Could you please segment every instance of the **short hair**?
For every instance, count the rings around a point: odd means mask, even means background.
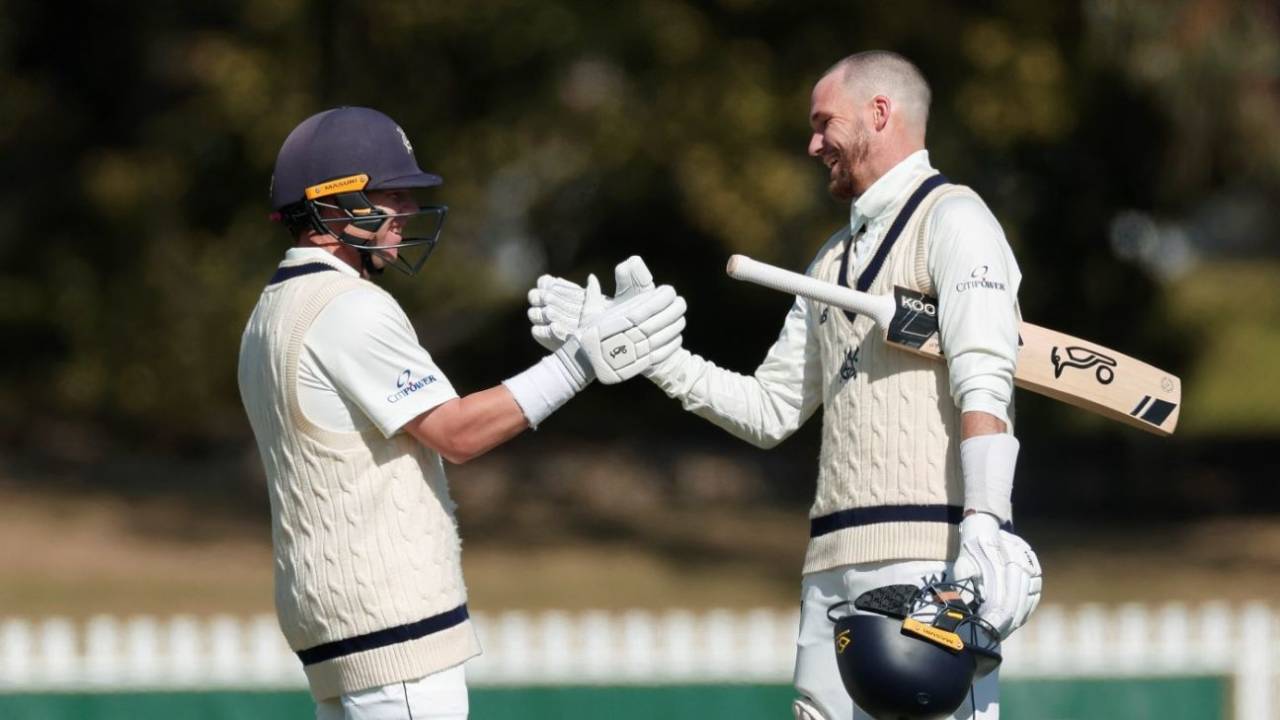
[[[867,100],[876,95],[884,95],[896,102],[923,133],[927,125],[931,96],[931,90],[924,76],[917,66],[898,53],[881,50],[872,50],[852,54],[839,61],[828,70],[827,75],[840,71],[844,72],[842,78],[847,88]]]

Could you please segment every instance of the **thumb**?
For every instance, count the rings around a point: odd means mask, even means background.
[[[600,284],[595,274],[590,274],[587,279],[579,320],[579,324],[584,325],[592,321],[606,306],[606,299],[601,290]]]
[[[979,614],[985,620],[995,629],[997,633],[1002,639],[1006,637],[1011,630],[1013,619],[1011,614],[1005,609],[1001,607],[989,607],[985,604]]]
[[[638,256],[632,256],[615,266],[615,298],[624,298],[653,288],[653,276],[642,259]]]

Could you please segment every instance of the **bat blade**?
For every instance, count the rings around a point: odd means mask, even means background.
[[[1019,352],[1016,379],[1018,386],[1091,411],[1117,421],[1164,436],[1172,435],[1177,425],[1181,404],[1181,381],[1177,376],[1113,350],[1063,333],[1024,322],[1020,329],[1022,344]]]
[[[1171,436],[1177,424],[1181,401],[1181,383],[1178,377],[1114,350],[1024,321],[1020,327],[1020,345],[1014,380],[1017,386],[1158,435]],[[938,335],[938,305],[935,298],[897,286],[893,296],[874,296],[736,255],[731,258],[727,269],[729,276],[868,316],[885,332],[885,341],[896,348],[945,362]]]

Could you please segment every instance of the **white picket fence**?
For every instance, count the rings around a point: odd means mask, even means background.
[[[792,674],[797,613],[760,608],[751,611],[567,612],[476,614],[474,618],[486,654],[468,664],[468,680],[475,686],[554,684],[672,684],[710,682],[788,683]],[[0,620],[0,693],[60,690],[214,688],[304,688],[300,665],[283,640],[273,615],[250,617],[92,618],[80,624],[62,618]],[[1214,675],[1231,677],[1237,719],[1276,718],[1280,646],[1276,609],[1261,603],[1238,605],[1211,603],[1193,607],[1181,604],[1059,607],[1048,605],[1006,643],[1002,677],[1142,677]]]

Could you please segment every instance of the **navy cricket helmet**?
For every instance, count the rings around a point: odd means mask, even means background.
[[[420,206],[412,212],[391,212],[368,201],[367,191],[425,188],[443,184],[440,176],[420,170],[407,135],[390,117],[376,110],[362,107],[342,107],[323,111],[304,120],[286,137],[277,157],[270,190],[272,206],[286,226],[294,233],[310,228],[321,234],[332,234],[343,243],[359,250],[365,270],[371,275],[379,273],[388,264],[411,275],[419,269],[435,247],[447,213],[447,205]],[[400,241],[390,243],[385,237],[392,227],[399,229]],[[375,255],[383,261],[380,265],[372,262]]]
[[[981,601],[971,583],[941,583],[923,585],[891,585],[865,592],[852,603],[845,601],[829,607],[828,616],[835,624],[834,637],[837,662],[843,684],[859,708],[878,720],[937,720],[952,715],[969,696],[974,681],[995,669],[1001,663],[998,632],[975,612]]]

